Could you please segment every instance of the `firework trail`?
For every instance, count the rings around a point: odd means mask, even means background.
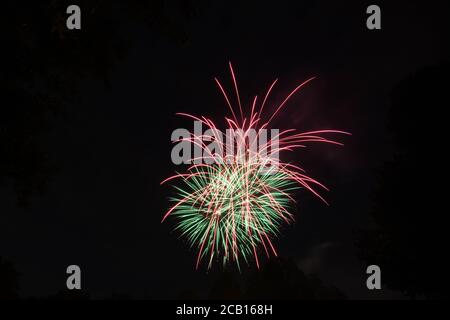
[[[296,150],[311,142],[319,142],[343,145],[327,137],[334,134],[350,134],[340,130],[321,130],[298,133],[295,129],[282,130],[278,134],[259,146],[259,150],[255,153],[249,146],[256,142],[256,138],[249,138],[248,132],[255,129],[258,133],[266,129],[294,94],[313,79],[313,77],[301,83],[277,106],[272,114],[264,115],[264,106],[277,81],[272,82],[260,104],[256,95],[250,107],[250,113],[245,113],[241,101],[234,71],[230,62],[229,64],[237,106],[233,107],[230,97],[216,77],[215,81],[231,113],[231,118],[224,117],[228,128],[238,132],[236,138],[237,154],[225,153],[226,145],[217,135],[218,129],[214,122],[209,118],[182,113],[181,115],[200,122],[210,130],[204,131],[213,133],[197,135],[192,132],[189,137],[181,139],[202,149],[201,158],[191,158],[193,164],[183,173],[178,173],[164,180],[161,184],[175,180],[180,183],[173,185],[177,194],[171,198],[173,204],[163,217],[162,222],[169,216],[176,218],[176,229],[185,237],[192,246],[198,248],[196,269],[202,260],[206,260],[210,269],[214,259],[222,259],[224,265],[232,260],[240,269],[240,262],[253,259],[259,269],[260,261],[259,253],[262,249],[267,256],[277,255],[272,239],[278,235],[281,224],[294,222],[294,217],[289,211],[295,201],[291,195],[296,189],[304,188],[326,203],[318,190],[327,188],[315,179],[306,175],[305,170],[295,164],[278,161],[273,166],[273,157],[266,155],[269,150],[271,155]],[[212,152],[210,147],[203,141],[214,141],[220,152]]]

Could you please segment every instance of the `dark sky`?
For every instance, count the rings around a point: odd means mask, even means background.
[[[176,117],[175,112],[186,112],[220,118],[228,111],[212,79],[217,76],[229,85],[228,60],[234,64],[244,102],[249,103],[254,94],[260,94],[275,77],[280,81],[272,100],[279,101],[299,82],[313,75],[318,77],[291,100],[277,124],[304,130],[329,127],[346,130],[354,135],[345,138],[345,147],[315,145],[296,153],[296,157],[312,175],[331,188],[325,195],[331,206],[325,205],[305,192],[300,193],[296,224],[286,227],[276,242],[281,255],[292,258],[305,273],[317,273],[325,283],[334,285],[351,298],[401,297],[400,293],[385,290],[370,293],[365,286],[365,263],[356,257],[355,230],[370,225],[371,196],[376,182],[376,169],[393,156],[391,139],[386,126],[390,92],[397,83],[421,67],[436,64],[448,56],[447,40],[441,30],[446,22],[445,11],[430,3],[400,2],[382,5],[382,30],[369,31],[365,25],[367,1],[354,4],[331,1],[306,2],[301,1],[271,3],[202,3],[193,18],[181,26],[187,35],[182,44],[154,28],[122,20],[120,14],[110,19],[118,24],[120,37],[130,41],[130,46],[124,57],[111,68],[107,85],[95,76],[86,76],[76,94],[78,98],[67,102],[64,118],[55,121],[47,138],[50,145],[50,157],[59,169],[50,179],[48,188],[42,196],[33,196],[29,208],[16,208],[14,191],[4,187],[0,193],[0,255],[14,262],[21,273],[21,295],[26,296],[43,296],[65,289],[65,267],[71,264],[81,265],[84,287],[95,296],[107,296],[114,292],[124,292],[136,297],[173,298],[191,286],[205,291],[217,275],[217,271],[208,273],[205,267],[195,272],[195,252],[172,231],[174,221],[159,223],[167,207],[171,188],[159,186],[160,181],[177,169],[170,161],[170,133],[178,127],[192,128],[192,123]]]

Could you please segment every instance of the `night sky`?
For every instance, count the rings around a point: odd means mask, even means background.
[[[103,75],[96,72],[97,62],[80,75],[74,73],[76,61],[92,55],[102,62],[101,55],[115,48],[97,52],[95,45],[72,55],[55,66],[55,74],[68,80],[70,90],[60,90],[48,84],[48,73],[37,74],[32,90],[60,97],[61,111],[50,117],[48,130],[39,136],[39,146],[47,156],[53,170],[48,175],[43,192],[32,192],[27,205],[19,206],[13,184],[5,180],[0,186],[0,256],[13,263],[19,274],[19,296],[24,297],[46,297],[65,289],[66,267],[73,264],[81,266],[83,290],[96,299],[121,294],[136,298],[176,298],[188,291],[203,296],[222,272],[219,267],[208,272],[205,264],[195,271],[196,252],[173,230],[174,221],[159,222],[169,206],[170,186],[160,186],[161,181],[178,169],[170,160],[172,130],[181,127],[193,130],[193,123],[174,114],[184,112],[220,119],[229,112],[213,80],[216,75],[231,89],[227,61],[232,61],[238,80],[243,103],[248,105],[255,94],[261,95],[274,78],[279,78],[279,84],[272,97],[272,106],[283,98],[300,82],[312,76],[318,77],[292,98],[274,125],[292,127],[302,131],[313,129],[334,128],[351,132],[352,136],[342,138],[346,146],[316,145],[295,152],[294,159],[308,169],[308,173],[328,186],[331,190],[323,194],[331,205],[327,206],[306,191],[297,194],[296,223],[285,227],[276,242],[281,256],[291,259],[306,274],[316,274],[325,285],[335,286],[349,298],[404,298],[403,292],[384,286],[382,290],[369,291],[366,287],[366,268],[369,264],[358,256],[356,242],[358,230],[373,226],[374,194],[378,184],[378,173],[383,164],[395,158],[396,146],[389,128],[390,94],[397,84],[418,70],[444,62],[448,59],[448,35],[445,31],[447,10],[429,2],[404,1],[380,5],[382,14],[382,30],[366,29],[366,7],[373,2],[304,1],[256,3],[189,1],[187,8],[176,1],[165,4],[158,15],[165,18],[152,23],[145,20],[145,12],[132,16],[122,12],[119,5],[92,1],[98,6],[92,15],[90,2],[80,3],[83,17],[81,31],[68,31],[60,47],[70,46],[69,41],[103,42],[102,37],[125,45]],[[52,30],[42,19],[52,19],[59,6],[41,19],[34,17],[31,23],[43,25],[39,30]],[[56,45],[47,56],[46,61],[65,58]],[[33,46],[44,52],[47,44],[36,37]],[[13,70],[22,62],[13,59],[9,67]],[[97,18],[109,24],[101,26],[93,20]],[[250,271],[243,270],[243,274],[233,273],[238,279]],[[16,37],[15,44],[27,41]],[[9,81],[5,72],[2,81]],[[69,32],[79,33],[73,38]]]

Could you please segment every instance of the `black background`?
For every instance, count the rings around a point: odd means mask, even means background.
[[[72,296],[84,298],[312,298],[389,299],[445,297],[446,246],[445,225],[444,163],[448,65],[447,11],[443,3],[411,1],[381,2],[382,30],[367,30],[366,23],[368,2],[308,1],[281,2],[139,1],[96,1],[77,1],[82,10],[82,29],[69,31],[65,28],[66,1],[6,2],[2,10],[3,53],[1,75],[2,101],[1,105],[0,228],[1,283],[2,297],[39,298],[62,298]],[[170,134],[177,127],[192,129],[192,123],[176,116],[174,112],[187,112],[221,119],[228,111],[212,79],[217,76],[229,86],[228,60],[233,63],[244,102],[249,104],[254,94],[260,94],[275,77],[280,83],[272,99],[279,102],[297,83],[313,75],[318,78],[293,98],[276,124],[305,130],[329,127],[351,132],[343,147],[316,145],[294,155],[311,173],[331,189],[325,196],[331,206],[327,206],[305,192],[298,194],[297,224],[286,227],[276,242],[282,259],[269,261],[265,270],[257,272],[251,266],[242,271],[195,268],[196,253],[173,231],[173,222],[159,223],[169,204],[170,188],[158,184],[177,169],[170,161]],[[65,293],[66,266],[77,263],[82,269],[82,293]],[[383,290],[366,290],[366,266],[378,263],[382,269]],[[248,289],[253,280],[261,284]],[[272,276],[282,283],[274,286]],[[295,279],[296,287],[288,285]]]

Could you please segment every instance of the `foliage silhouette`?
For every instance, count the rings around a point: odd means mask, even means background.
[[[13,263],[7,260],[4,260],[0,255],[0,300],[18,299],[19,281],[19,276],[20,276]]]
[[[82,30],[71,31],[66,28],[66,8],[72,2],[47,0],[26,3],[26,10],[13,1],[6,1],[2,10],[9,13],[0,22],[0,28],[7,31],[2,42],[8,45],[8,50],[4,50],[3,64],[0,70],[0,93],[4,102],[0,112],[0,187],[12,187],[16,193],[18,206],[27,206],[32,195],[42,193],[58,166],[49,159],[54,151],[44,137],[52,131],[54,121],[61,121],[66,114],[68,102],[77,101],[79,90],[84,81],[91,79],[100,79],[108,86],[109,77],[115,66],[131,47],[131,40],[120,34],[121,28],[130,28],[134,25],[145,24],[156,33],[183,46],[188,40],[187,25],[197,16],[204,3],[194,0],[172,2],[169,7],[165,1],[157,0],[139,1],[135,0],[113,3],[101,0],[81,1],[77,3],[82,9]]]
[[[429,298],[438,298],[449,297],[448,289],[449,283],[448,272],[450,265],[445,256],[448,249],[447,228],[446,199],[444,183],[445,166],[444,157],[446,143],[444,138],[447,125],[446,107],[450,104],[447,79],[450,69],[447,63],[422,69],[401,82],[392,92],[389,128],[393,136],[395,151],[394,159],[388,162],[380,169],[378,185],[374,192],[375,205],[371,215],[374,221],[374,228],[361,231],[357,242],[361,258],[369,264],[378,264],[382,272],[382,282],[392,289],[400,290],[412,298],[423,296]]]
[[[305,275],[298,267],[292,259],[277,257],[269,260],[262,266],[260,270],[252,270],[243,274],[235,275],[231,273],[225,272],[219,275],[212,287],[209,296],[210,299],[281,299],[286,300],[301,299],[305,300],[326,299],[346,299],[345,294],[335,287],[331,287],[324,285],[320,279],[314,275]]]

